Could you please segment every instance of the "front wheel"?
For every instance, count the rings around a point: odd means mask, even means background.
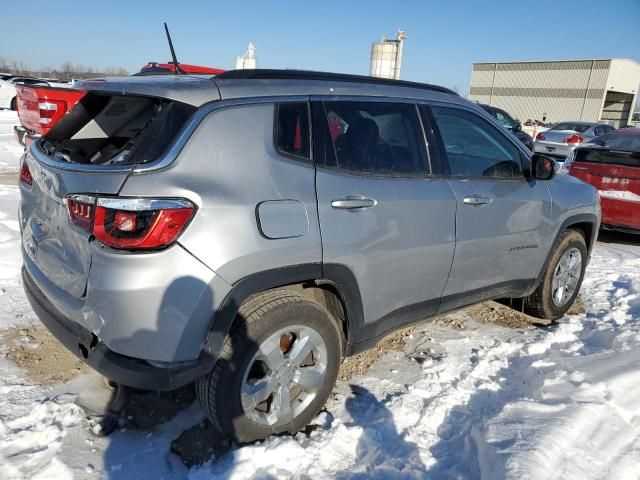
[[[302,429],[318,414],[332,390],[336,380],[341,360],[341,335],[335,320],[322,305],[296,292],[278,291],[258,295],[241,307],[239,317],[225,343],[219,359],[211,373],[199,381],[197,387],[199,399],[205,413],[217,429],[237,442],[242,443],[265,438],[272,434],[286,432],[293,434]]]
[[[16,111],[17,109],[17,98],[15,97],[11,100],[10,105],[10,107],[12,111]]]
[[[562,235],[545,269],[541,282],[532,295],[525,299],[525,313],[543,319],[553,320],[562,316],[569,310],[576,298],[582,283],[587,262],[588,255],[584,237],[578,232],[574,230],[567,230]]]

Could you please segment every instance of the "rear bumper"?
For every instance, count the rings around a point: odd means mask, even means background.
[[[636,231],[640,231],[640,202],[634,201],[601,197],[600,201],[602,210],[602,224],[608,228],[623,229]]]
[[[22,273],[24,286],[27,297],[33,309],[41,321],[56,338],[69,350],[101,374],[117,383],[146,390],[169,391],[188,384],[207,373],[213,366],[215,359],[204,352],[198,360],[164,368],[154,366],[142,360],[129,357],[113,352],[91,332],[66,317],[51,304],[32,279],[27,270],[23,266]]]
[[[548,142],[540,141],[535,141],[533,145],[533,152],[538,153],[553,157],[564,161],[569,154],[575,150],[576,146],[572,146],[565,144],[560,144]]]

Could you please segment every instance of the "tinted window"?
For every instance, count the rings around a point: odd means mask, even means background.
[[[431,107],[440,134],[443,149],[449,164],[450,174],[454,176],[475,177],[513,177],[522,175],[522,169],[519,150],[497,130],[477,115],[461,109],[441,107]]]
[[[48,82],[42,80],[27,78],[19,78],[10,80],[16,84],[32,85],[49,86]]]
[[[587,150],[579,149],[576,154],[575,162],[598,163],[602,164],[617,165],[632,167],[640,167],[640,152],[636,151],[608,150]]]
[[[605,146],[614,149],[629,151],[640,152],[640,129],[637,134],[628,134],[624,133],[618,134],[615,133],[606,135],[598,138],[593,139],[590,143],[594,143],[598,145]]]
[[[286,102],[277,104],[276,139],[277,148],[282,152],[293,155],[310,158],[309,121],[308,104],[304,102]]]
[[[364,172],[398,174],[425,174],[425,156],[421,129],[415,105],[405,104],[362,102],[348,102],[325,102],[325,109],[328,135],[326,149],[334,149],[334,155],[326,155],[328,165],[348,170]]]

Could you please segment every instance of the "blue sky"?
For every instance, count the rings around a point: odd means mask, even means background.
[[[133,73],[149,60],[167,61],[170,57],[161,22],[168,21],[180,61],[224,68],[233,68],[235,56],[244,53],[248,42],[253,41],[257,47],[258,66],[268,68],[297,68],[368,74],[371,43],[402,28],[407,32],[401,78],[456,87],[466,94],[473,62],[554,59],[605,58],[630,58],[640,62],[640,0],[522,1],[377,1],[326,0],[313,2],[293,1],[153,1],[139,0],[85,1],[69,0],[41,1],[33,0],[27,9],[20,1],[3,2],[0,56],[12,60],[20,60],[33,67],[57,66],[66,60],[96,67],[123,66]]]

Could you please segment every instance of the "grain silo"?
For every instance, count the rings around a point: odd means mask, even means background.
[[[400,79],[400,73],[403,50],[403,43],[406,37],[404,31],[398,30],[395,39],[386,39],[384,36],[381,41],[373,44],[371,51],[370,76],[394,79]]]
[[[251,41],[248,45],[247,51],[241,56],[236,57],[236,64],[235,69],[255,69],[256,67],[255,46]]]

